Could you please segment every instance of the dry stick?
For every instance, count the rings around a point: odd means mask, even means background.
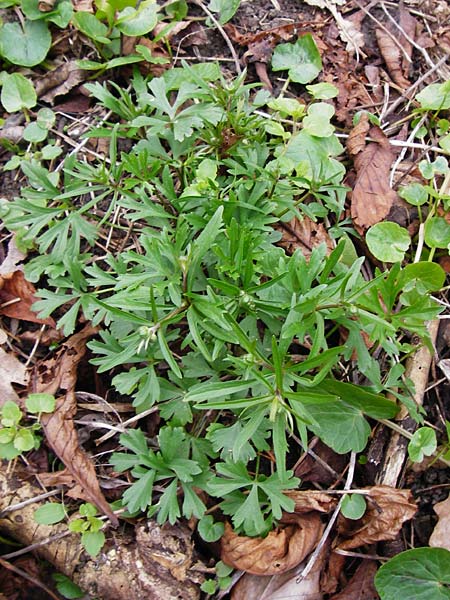
[[[339,514],[345,496],[344,494],[339,501],[316,548],[310,557],[306,565],[296,580],[298,584],[310,573],[322,550],[330,534],[332,528]],[[344,490],[350,490],[353,480],[356,461],[356,452],[351,452],[348,472],[344,488]]]
[[[236,70],[239,76],[243,72],[240,65],[239,60],[233,45],[229,37],[221,25],[214,16],[209,9],[205,6],[201,0],[189,0],[201,8],[208,16],[217,28],[227,45],[230,51],[233,58]]]
[[[54,592],[39,580],[29,574],[23,570],[13,565],[7,561],[0,557],[0,565],[9,570],[15,573],[21,577],[29,581],[46,592],[49,596],[55,600],[60,600],[60,598],[54,594]]]
[[[407,441],[401,433],[394,431],[391,436],[381,469],[376,478],[376,483],[396,487],[406,458],[407,446]],[[429,371],[433,357],[427,346],[421,346],[407,362],[405,376],[413,382],[415,388],[414,399],[417,406],[422,406],[425,390],[427,386]],[[435,319],[428,324],[428,330],[433,346],[436,340],[439,326],[439,320]],[[407,430],[412,427],[408,420],[408,410],[403,404],[397,417],[397,421],[405,421],[403,429]]]

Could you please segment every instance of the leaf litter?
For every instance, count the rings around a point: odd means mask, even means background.
[[[326,556],[324,552],[319,557],[309,579],[298,585],[297,578],[309,553],[314,550],[321,536],[327,513],[335,509],[337,501],[333,493],[286,491],[286,495],[295,500],[295,513],[284,516],[277,529],[264,538],[248,538],[236,535],[228,524],[222,540],[222,561],[247,572],[232,590],[232,598],[262,598],[272,600],[294,594],[306,600],[323,597]],[[50,359],[40,360],[35,367],[31,384],[33,390],[56,394],[58,401],[56,413],[41,418],[49,446],[67,467],[55,478],[46,480],[49,485],[78,485],[71,495],[92,501],[116,524],[116,519],[100,489],[92,460],[80,446],[73,420],[77,407],[74,391],[77,384],[77,369],[86,351],[85,343],[96,331],[88,325],[81,332],[68,339]],[[369,105],[373,98],[382,99],[381,80],[384,76],[380,61],[364,66],[367,79],[355,74],[356,65],[350,55],[356,53],[356,60],[370,56],[370,36],[362,25],[365,13],[356,5],[344,8],[342,1],[310,0],[310,4],[329,9],[336,16],[336,5],[345,16],[321,31],[326,21],[320,14],[321,25],[315,33],[324,61],[324,79],[336,84],[341,93],[335,101],[337,118],[347,126],[356,107]],[[351,216],[360,233],[386,218],[398,197],[388,181],[395,155],[385,133],[363,116],[348,137],[347,148],[355,167],[355,181],[351,196]],[[384,540],[393,539],[417,510],[409,491],[383,486],[363,488],[369,507],[363,518],[354,522],[340,517],[337,533],[328,552],[356,549]],[[398,28],[389,20],[383,20],[386,29],[375,27],[373,32],[388,73],[401,92],[407,90],[413,80],[411,65],[413,42],[417,44],[417,21],[401,2],[398,8]],[[281,41],[290,41],[300,26],[295,22],[244,35],[231,23],[224,28],[234,43],[248,48],[243,57],[247,64],[255,63],[257,75],[268,89],[273,89],[273,79],[267,68],[274,49]],[[3,307],[3,317],[54,326],[53,319],[39,320],[31,309],[35,296],[34,287],[24,279],[22,269],[12,269],[3,275],[0,304],[6,305],[15,297],[21,300]],[[292,254],[298,247],[307,258],[312,248],[324,241],[329,251],[333,249],[333,242],[323,225],[306,218],[289,222],[290,232],[284,234],[280,245]],[[59,96],[69,95],[69,103],[85,77],[71,60],[42,78],[41,100],[51,103]],[[350,579],[333,598],[367,599],[376,597],[373,586],[375,562],[367,560],[362,562]],[[28,378],[24,365],[12,354],[0,349],[1,400],[8,397],[22,403],[12,384],[26,385]],[[448,501],[435,506],[439,518],[432,545],[442,545],[448,530]],[[335,555],[335,589],[339,578],[344,579],[345,558]],[[93,11],[91,2],[77,3],[77,9]],[[315,474],[316,484],[331,484],[325,478]],[[344,468],[337,461],[332,464],[338,472]],[[337,36],[326,39],[333,26]],[[177,556],[184,565],[182,552]],[[157,550],[155,556],[165,562]],[[344,51],[341,41],[348,44]],[[45,87],[48,94],[42,96]]]

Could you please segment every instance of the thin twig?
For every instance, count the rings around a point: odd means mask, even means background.
[[[296,580],[297,585],[303,581],[311,571],[321,552],[329,536],[340,511],[342,503],[345,497],[344,495],[339,501],[332,515],[316,548],[310,557],[306,565]],[[353,480],[356,462],[356,452],[351,452],[348,471],[346,481],[344,486],[344,490],[350,490]]]
[[[217,28],[227,45],[232,55],[237,73],[241,75],[242,71],[237,54],[231,41],[229,37],[219,22],[207,7],[203,3],[201,0],[189,0],[201,8],[208,16]]]
[[[49,588],[39,580],[29,574],[23,570],[13,565],[7,561],[0,557],[0,565],[9,570],[15,573],[21,577],[32,583],[46,592],[49,596],[55,600],[60,600],[60,598]]]

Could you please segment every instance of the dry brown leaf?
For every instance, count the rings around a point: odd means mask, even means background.
[[[395,83],[402,89],[407,89],[410,85],[408,78],[411,63],[412,45],[407,38],[415,40],[416,34],[417,21],[404,6],[403,1],[399,6],[399,13],[398,18],[399,24],[399,28],[389,23],[387,31],[377,28],[375,32],[380,52],[384,59],[389,73]],[[406,32],[406,37],[402,32]]]
[[[312,490],[298,491],[300,490],[285,490],[283,494],[295,501],[295,507],[293,512],[297,514],[303,514],[314,511],[325,513],[331,512],[337,506],[337,499],[331,495],[324,492]]]
[[[75,87],[86,80],[89,75],[89,71],[79,68],[76,61],[72,60],[61,64],[36,81],[35,86],[40,100],[53,104],[55,97],[67,94]]]
[[[231,594],[231,600],[250,600],[264,598],[264,600],[321,600],[323,597],[323,592],[320,588],[320,578],[326,553],[322,552],[315,562],[313,567],[306,577],[299,581],[298,578],[303,569],[306,564],[301,563],[295,568],[278,575],[270,576],[259,576],[248,573],[244,574],[233,588]]]
[[[368,115],[363,114],[360,121],[350,134],[347,144],[349,152],[354,158],[354,164],[356,171],[356,179],[351,196],[351,214],[355,224],[363,230],[381,221],[387,216],[396,197],[396,194],[389,183],[390,168],[394,158],[388,139],[379,127],[371,126],[368,130],[368,135],[373,141],[362,147],[362,136],[368,125]]]
[[[35,369],[34,391],[49,393],[55,395],[62,393],[58,398],[54,413],[42,415],[41,422],[48,444],[73,476],[75,480],[83,489],[85,499],[99,508],[104,514],[108,516],[114,525],[118,526],[118,519],[111,510],[100,488],[92,461],[86,453],[80,446],[76,430],[73,421],[77,408],[75,393],[75,387],[77,379],[77,367],[86,352],[86,341],[98,330],[88,324],[82,331],[70,337],[55,354],[50,360],[39,362]]]
[[[379,597],[374,585],[374,577],[378,569],[378,564],[374,561],[368,560],[364,560],[356,570],[353,576],[341,592],[331,597],[330,600],[377,600]]]
[[[16,383],[25,386],[28,382],[28,374],[25,365],[19,361],[15,355],[6,352],[0,347],[0,407],[4,405],[6,401],[13,401],[19,404],[21,404],[18,396],[11,383]]]
[[[411,490],[399,489],[388,486],[379,485],[368,488],[369,494],[365,496],[367,503],[367,510],[361,519],[357,521],[351,521],[342,517],[339,523],[339,534],[346,539],[338,544],[338,549],[348,550],[376,542],[394,539],[404,523],[412,518],[418,509],[412,498]]]
[[[430,537],[429,545],[433,547],[441,547],[450,550],[450,495],[446,500],[435,504],[434,509],[435,512],[438,516],[438,521]]]
[[[54,319],[50,317],[43,319],[38,317],[36,313],[32,310],[32,306],[37,299],[35,295],[36,290],[32,284],[26,280],[22,271],[17,270],[6,276],[0,275],[0,315],[21,320],[42,324],[46,324],[54,328],[57,328]]]
[[[295,476],[300,478],[304,482],[318,482],[324,485],[328,485],[334,482],[337,478],[336,474],[343,472],[348,462],[346,456],[335,452],[328,446],[316,438],[315,444],[310,446],[310,450],[314,451],[314,455],[309,454],[305,454],[301,461],[298,462],[294,472]],[[326,468],[328,465],[329,469]]]
[[[305,215],[301,221],[296,217],[288,223],[280,222],[276,227],[284,233],[279,243],[289,254],[293,254],[296,249],[300,248],[305,258],[309,259],[313,249],[325,242],[327,249],[327,254],[331,253],[334,247],[331,239],[326,229],[322,223],[317,223],[313,221]]]
[[[237,535],[232,529],[230,525],[226,524],[225,533],[222,538],[222,549],[221,558],[223,562],[232,567],[241,570],[257,575],[276,575],[285,572],[299,564],[315,547],[320,539],[323,527],[318,513],[312,512],[305,515],[297,515],[293,514],[285,515],[277,530],[270,532],[266,538],[253,538]]]

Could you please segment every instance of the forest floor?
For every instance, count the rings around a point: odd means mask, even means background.
[[[9,218],[5,208],[29,185],[36,193],[27,196],[44,210],[26,215],[23,228],[35,230],[37,239],[55,223],[46,220],[42,232],[36,224],[57,204],[38,204],[43,182],[57,189],[61,184],[43,174],[63,172],[63,159],[71,155],[99,173],[103,165],[111,181],[118,158],[111,155],[111,132],[115,123],[127,123],[98,91],[93,98],[92,83],[115,82],[120,90],[130,89],[134,63],[80,70],[77,60],[98,60],[101,43],[70,24],[61,30],[51,24],[52,46],[46,59],[30,68],[4,61],[4,73],[23,73],[37,91],[37,104],[26,110],[5,110],[0,136],[1,193],[0,258],[0,407],[13,400],[24,412],[30,392],[56,397],[56,411],[40,416],[43,443],[1,463],[0,479],[0,600],[23,600],[71,597],[168,600],[173,598],[377,600],[374,576],[386,559],[408,549],[432,546],[450,549],[449,451],[450,413],[450,342],[448,289],[417,288],[426,296],[431,291],[444,310],[424,327],[427,313],[418,313],[410,330],[399,334],[400,362],[416,389],[395,418],[368,415],[367,445],[345,447],[332,444],[330,429],[310,428],[306,450],[295,435],[286,441],[286,463],[301,482],[295,501],[294,521],[276,519],[277,538],[231,534],[227,527],[223,536],[198,535],[196,513],[162,525],[138,510],[123,516],[117,503],[133,479],[107,462],[110,453],[119,450],[119,434],[139,426],[156,451],[170,420],[167,409],[136,401],[136,385],[112,385],[112,379],[150,364],[166,399],[171,397],[163,381],[172,368],[171,384],[195,366],[182,362],[188,348],[200,348],[203,358],[213,351],[196,338],[176,339],[175,322],[186,333],[187,320],[169,322],[166,339],[157,347],[155,362],[126,357],[102,363],[99,331],[119,314],[120,298],[113,310],[102,290],[102,309],[112,312],[104,322],[91,307],[67,316],[76,303],[62,271],[48,266],[58,251],[58,238],[69,239],[64,230],[33,246],[16,218]],[[354,257],[366,257],[361,271],[368,282],[397,261],[365,242],[366,232],[379,223],[394,223],[411,237],[400,259],[403,267],[416,262],[438,264],[446,276],[450,272],[449,239],[428,249],[422,220],[435,215],[450,224],[448,167],[438,168],[450,153],[449,109],[421,111],[415,96],[428,85],[450,82],[450,6],[446,0],[406,0],[399,2],[360,0],[247,0],[209,3],[195,0],[186,4],[188,10],[164,36],[161,23],[151,32],[139,37],[123,36],[118,57],[135,55],[137,40],[157,60],[136,62],[142,77],[157,78],[183,64],[218,64],[228,82],[245,72],[244,82],[280,98],[309,102],[303,79],[273,68],[272,58],[279,48],[311,34],[321,58],[321,69],[312,84],[327,83],[337,87],[337,95],[323,98],[333,108],[331,132],[344,145],[338,159],[345,167],[346,196],[341,214],[312,213],[275,223],[279,238],[275,245],[291,257],[299,250],[308,260],[321,243],[331,252],[343,231],[351,237]],[[109,213],[108,205],[115,191],[94,203],[87,184],[73,202],[90,205],[100,237],[94,244],[82,226],[80,257],[96,244],[94,265],[111,253],[145,253],[138,239],[143,226],[162,223],[159,213],[146,222],[125,212]],[[361,368],[363,348],[346,357],[344,349],[329,370],[335,378],[390,396],[387,344],[371,341],[372,328],[362,332],[368,362]],[[73,514],[84,501],[97,506],[105,541],[100,553],[86,553],[86,544],[63,523],[34,521],[34,510],[51,499],[61,501]],[[436,167],[428,180],[430,209],[399,197],[401,185],[427,180],[418,166],[423,160]],[[368,497],[366,514],[352,521],[339,514],[342,490]],[[224,409],[212,407],[180,425],[191,435],[215,421],[230,425]],[[438,441],[415,460],[408,453],[408,443],[419,425],[433,430]],[[51,109],[53,120],[42,140],[23,132],[40,109]],[[334,325],[324,324],[328,346],[350,344],[350,333],[337,318]],[[248,134],[223,128],[218,162],[233,157],[231,148]],[[23,19],[25,0],[1,9],[4,22]],[[150,349],[157,333],[140,328],[137,355]],[[274,442],[262,451],[254,444],[266,466],[280,458]],[[194,493],[217,516],[216,502],[199,483]],[[228,23],[219,24],[217,7],[239,6]],[[314,343],[293,341],[290,356],[306,355]],[[74,11],[95,12],[91,0],[73,0]],[[126,352],[119,339],[133,334],[116,324],[117,355]],[[129,152],[134,133],[119,136],[118,151]],[[87,268],[97,290],[105,283],[93,267]],[[25,266],[42,255],[50,260],[45,268]],[[289,128],[293,116],[282,112],[276,126]],[[370,374],[375,361],[382,373],[378,389]],[[166,481],[161,477],[153,490],[160,503]],[[94,128],[110,129],[107,136],[82,137]],[[48,302],[38,317],[31,307],[37,298]],[[132,311],[123,298],[123,309],[142,319],[142,306]],[[77,597],[68,580],[74,580],[86,594]],[[380,246],[396,246],[397,239],[386,235]],[[354,121],[360,111],[371,114],[358,125]],[[228,382],[232,374],[223,367],[219,378]],[[66,304],[58,300],[62,288],[70,296]],[[152,294],[152,314],[161,309]],[[215,293],[231,293],[225,282]],[[198,381],[206,382],[211,372],[207,369]],[[55,572],[68,576],[57,584]],[[267,116],[269,109],[262,104],[258,112]],[[214,177],[225,176],[223,164]],[[220,525],[228,519],[222,513],[217,518]],[[62,211],[66,217],[72,208],[64,205]],[[245,353],[236,351],[236,365]],[[295,54],[291,67],[303,58]],[[3,428],[11,427],[3,413]]]

